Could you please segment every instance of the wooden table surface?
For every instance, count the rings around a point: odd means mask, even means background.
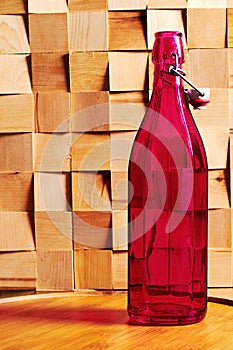
[[[180,349],[189,350],[229,350],[233,349],[233,306],[226,305],[209,302],[207,316],[202,322],[193,325],[170,327],[153,327],[137,326],[129,324],[126,310],[127,298],[125,294],[103,295],[80,295],[76,293],[52,294],[0,299],[0,349],[10,349],[14,350],[37,349],[46,350],[55,349],[106,349],[121,350],[128,349],[132,350],[163,349],[176,350]]]

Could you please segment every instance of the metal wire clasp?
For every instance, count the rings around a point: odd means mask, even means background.
[[[182,79],[196,91],[197,91],[200,96],[203,97],[205,94],[201,91],[193,84],[186,78],[185,79],[186,72],[178,67],[178,54],[174,53],[172,53],[172,56],[175,57],[175,62],[174,66],[170,66],[168,70],[168,73],[174,75],[178,76]]]

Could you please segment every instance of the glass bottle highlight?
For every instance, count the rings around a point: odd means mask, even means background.
[[[205,317],[207,305],[207,266],[208,172],[207,161],[203,143],[190,111],[182,80],[171,68],[175,65],[178,72],[183,74],[182,65],[184,56],[181,32],[166,31],[156,33],[152,56],[154,67],[154,80],[153,91],[149,106],[139,129],[132,148],[129,164],[129,203],[128,207],[129,225],[128,265],[129,269],[128,280],[128,312],[131,322],[148,325],[174,325],[196,323]]]

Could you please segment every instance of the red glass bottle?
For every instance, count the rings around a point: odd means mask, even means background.
[[[132,148],[129,164],[129,203],[128,207],[129,223],[128,265],[129,269],[128,280],[128,312],[131,322],[148,325],[174,325],[196,323],[205,317],[207,305],[207,234],[208,202],[207,198],[208,174],[207,161],[203,143],[190,111],[181,78],[173,73],[171,69],[176,61],[178,70],[182,72],[181,67],[184,60],[184,56],[181,32],[156,32],[152,56],[154,67],[154,85],[149,107],[139,129]]]

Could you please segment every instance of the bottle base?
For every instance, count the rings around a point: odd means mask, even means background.
[[[156,326],[168,326],[185,325],[197,323],[204,319],[206,312],[206,308],[200,312],[195,311],[190,308],[181,306],[173,305],[158,304],[152,306],[148,305],[144,306],[143,311],[141,307],[140,310],[136,311],[135,308],[128,306],[128,313],[130,320],[133,324],[141,325]]]

